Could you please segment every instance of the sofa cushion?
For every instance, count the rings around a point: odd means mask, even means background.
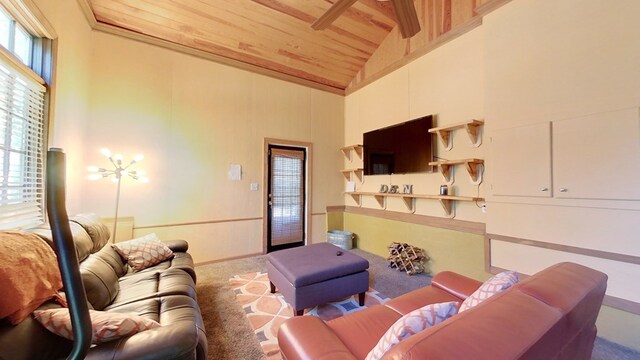
[[[425,286],[427,287],[420,288],[390,300],[385,303],[386,306],[396,311],[400,314],[403,315],[429,304],[456,301],[460,302],[463,300],[452,294],[435,286]]]
[[[138,271],[161,262],[173,256],[173,252],[167,246],[157,239],[155,233],[127,241],[114,244],[113,246],[126,262],[130,265],[133,270]]]
[[[93,254],[80,264],[80,271],[88,300],[95,310],[102,310],[107,306],[112,303],[120,291],[119,278],[125,274],[125,268],[119,255],[110,247],[106,247],[94,254]]]
[[[0,298],[0,319],[7,318],[14,325],[20,323],[34,310],[49,299],[59,297],[58,292],[63,286],[62,281],[54,251],[36,235],[30,233],[9,231],[1,231],[0,237],[0,287],[2,294]]]
[[[123,305],[142,300],[164,296],[175,295],[183,295],[196,299],[196,295],[195,284],[192,278],[185,272],[179,269],[168,269],[163,271],[143,273],[136,273],[122,277],[119,281],[119,286],[120,290],[117,296],[113,300],[105,309],[110,310]]]
[[[383,305],[375,305],[370,308],[337,318],[327,322],[327,325],[353,354],[357,359],[364,359],[370,350],[375,346],[378,341],[391,325],[401,317],[399,313]]]
[[[162,325],[160,327],[138,333],[132,336],[115,341],[104,343],[91,348],[85,360],[120,359],[148,359],[152,353],[154,359],[207,359],[207,342],[203,323],[198,305],[195,300],[189,297],[180,295],[174,295],[138,301],[109,311],[110,312],[121,312],[134,313],[140,316],[158,321]]]
[[[73,239],[74,245],[76,249],[76,254],[79,262],[80,262],[87,258],[94,250],[94,245],[90,236],[80,224],[73,222],[69,222],[69,225]],[[29,229],[27,232],[36,234],[42,239],[46,241],[51,248],[55,249],[51,229],[49,224],[44,224],[37,227]]]
[[[70,217],[70,221],[78,224],[88,233],[93,243],[92,253],[100,250],[106,245],[110,237],[110,232],[106,225],[101,222],[99,216],[95,214],[85,213],[87,214],[78,214]]]
[[[111,312],[105,312],[93,310],[89,310],[92,328],[92,343],[96,344],[111,341],[120,338],[130,336],[134,334],[160,326],[158,322],[133,314],[127,314]],[[64,308],[59,309],[41,310],[34,311],[33,315],[46,329],[60,336],[70,340],[74,339],[69,309]]]
[[[430,304],[410,312],[399,319],[392,325],[380,339],[374,348],[367,355],[366,360],[378,360],[392,347],[407,338],[428,328],[438,324],[456,314],[460,303],[452,301],[443,303]]]
[[[492,296],[505,290],[516,284],[519,279],[517,273],[513,271],[505,271],[494,276],[486,281],[470,296],[465,300],[463,302],[460,307],[459,312],[465,311],[479,304]]]

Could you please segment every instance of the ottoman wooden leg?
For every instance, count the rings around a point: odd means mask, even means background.
[[[302,310],[298,310],[295,312],[295,316],[302,316],[304,312],[304,309],[300,309]]]
[[[358,294],[359,304],[360,306],[364,306],[365,302],[365,296],[366,292],[363,292]]]
[[[270,280],[270,293],[275,293],[276,291],[276,287]]]

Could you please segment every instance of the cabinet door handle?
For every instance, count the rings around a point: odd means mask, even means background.
[[[542,187],[544,188],[540,188],[540,191],[545,192],[549,190],[547,187]]]
[[[567,188],[560,188],[559,191],[564,193],[565,192],[569,191],[568,190]]]

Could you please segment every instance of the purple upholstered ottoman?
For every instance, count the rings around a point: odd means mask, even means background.
[[[267,255],[268,262],[267,266],[272,294],[278,289],[283,295],[285,299],[293,308],[296,315],[302,315],[305,308],[309,308],[359,293],[359,302],[360,306],[364,305],[364,299],[369,284],[368,261],[363,258],[329,243],[319,243],[274,252]]]

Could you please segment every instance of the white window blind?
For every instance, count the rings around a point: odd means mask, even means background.
[[[43,179],[44,165],[45,111],[45,88],[31,79],[23,76],[1,57],[0,59],[0,220],[0,230],[19,229],[36,225],[44,222],[44,183]]]
[[[280,245],[295,242],[304,241],[304,151],[272,148],[271,173],[272,178],[271,191],[272,210],[271,229],[271,241],[272,245]]]

